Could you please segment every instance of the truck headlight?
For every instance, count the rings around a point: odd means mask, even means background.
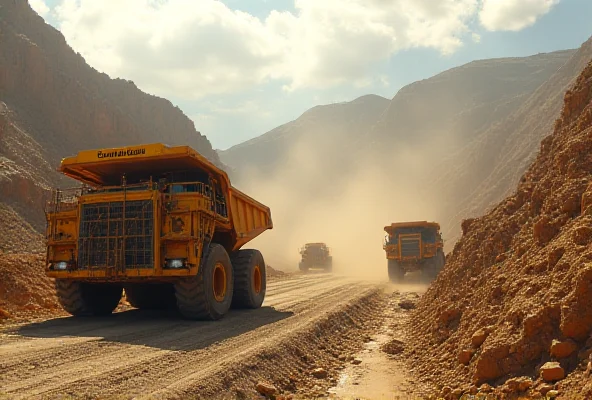
[[[174,269],[183,268],[185,265],[184,259],[168,259],[165,264],[166,268]]]
[[[68,263],[64,261],[61,261],[54,264],[54,269],[57,270],[66,270],[68,266]]]

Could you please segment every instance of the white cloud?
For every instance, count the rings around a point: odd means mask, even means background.
[[[252,100],[249,100],[242,103],[232,107],[223,106],[219,104],[215,104],[210,106],[210,112],[219,115],[230,115],[245,114],[251,116],[263,118],[271,116],[271,111],[263,109],[259,103]]]
[[[45,4],[44,0],[29,0],[29,3],[32,9],[36,12],[41,16],[45,16],[50,11],[49,7]]]
[[[281,82],[288,91],[304,88],[322,88],[342,84],[360,87],[377,80],[378,67],[398,51],[413,48],[432,48],[444,54],[452,53],[462,46],[464,40],[471,40],[470,25],[479,11],[480,1],[485,1],[480,16],[488,17],[496,10],[490,0],[294,0],[295,13],[272,11],[264,21],[247,13],[230,9],[218,0],[101,0],[64,0],[55,10],[60,28],[71,46],[83,55],[92,66],[111,75],[132,80],[143,89],[163,96],[192,99],[214,94],[234,92],[273,80]]]
[[[474,43],[480,43],[481,39],[481,35],[480,35],[477,33],[472,33],[471,36]]]
[[[554,5],[556,5],[561,0],[483,0],[482,8],[479,14],[479,18],[482,25],[489,31],[518,31],[533,25],[538,18],[548,13]]]

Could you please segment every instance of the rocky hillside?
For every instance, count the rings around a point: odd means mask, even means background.
[[[254,139],[219,152],[223,161],[230,166],[266,168],[281,165],[292,146],[306,136],[314,137],[324,146],[323,151],[331,152],[332,148],[358,149],[369,147],[386,157],[392,156],[393,150],[403,145],[416,144],[421,145],[432,140],[434,135],[439,136],[452,132],[459,142],[464,143],[475,136],[475,131],[491,126],[508,115],[517,107],[571,57],[574,51],[568,50],[522,58],[512,58],[477,61],[446,71],[431,78],[411,84],[401,89],[391,101],[377,96],[363,96],[351,102],[314,107],[295,120],[272,130]],[[323,141],[328,136],[330,140]]]
[[[286,161],[292,157],[295,147],[302,145],[306,147],[303,151],[320,158],[329,159],[340,158],[358,148],[362,144],[363,136],[376,122],[389,105],[389,100],[375,95],[366,95],[349,102],[317,106],[308,110],[295,120],[280,126],[260,136],[230,148],[224,151],[219,151],[220,157],[224,163],[238,170],[252,167],[259,170],[273,170],[284,165]]]
[[[464,391],[488,390],[488,385],[496,386],[498,392],[528,394],[534,398],[555,389],[562,399],[592,399],[591,369],[592,364],[592,165],[592,62],[589,62],[571,89],[565,93],[562,111],[555,122],[552,134],[543,140],[536,160],[521,178],[517,190],[483,217],[462,221],[463,235],[448,258],[446,267],[421,300],[408,329],[417,338],[407,356],[425,380],[439,386],[446,398],[456,398]]]
[[[443,224],[448,233],[447,237],[453,241],[460,236],[460,223],[462,218],[482,215],[486,208],[494,204],[509,194],[516,186],[521,176],[534,159],[541,140],[552,131],[553,123],[559,112],[563,103],[563,95],[592,57],[592,37],[563,65],[559,68],[521,104],[513,104],[511,113],[485,129],[475,131],[473,139],[437,167],[433,172],[434,179],[429,183],[442,195],[445,218]]]
[[[478,60],[443,72],[433,77],[413,83],[401,89],[392,100],[388,110],[376,125],[368,138],[378,149],[384,149],[388,155],[401,144],[422,146],[428,146],[437,139],[444,138],[449,148],[459,147],[475,138],[476,133],[495,124],[518,108],[530,95],[573,55],[573,50],[561,51],[527,57]],[[442,157],[446,157],[446,148],[442,148]]]
[[[192,121],[168,101],[142,92],[130,81],[112,79],[89,66],[82,57],[68,46],[62,34],[49,25],[31,9],[26,0],[0,0],[0,115],[0,220],[3,226],[13,226],[15,238],[0,237],[0,250],[25,250],[33,246],[37,236],[35,232],[43,229],[44,221],[42,210],[43,198],[48,187],[63,183],[55,170],[61,158],[83,149],[127,145],[137,143],[163,142],[169,144],[189,144],[218,165],[222,165],[208,140],[196,130]]]

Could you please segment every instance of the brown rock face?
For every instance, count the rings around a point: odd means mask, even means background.
[[[542,141],[540,153],[522,178],[515,192],[485,215],[463,224],[464,235],[447,256],[447,265],[419,302],[411,317],[408,334],[415,337],[407,351],[418,372],[436,385],[455,387],[486,382],[496,386],[517,375],[538,376],[537,364],[552,357],[561,360],[562,364],[550,363],[541,369],[542,378],[551,381],[566,378],[562,383],[562,393],[580,393],[586,380],[582,378],[592,346],[592,276],[592,230],[592,216],[580,211],[590,209],[586,195],[592,182],[592,62],[589,62],[565,96],[565,104],[554,127],[553,133]],[[464,365],[468,355],[462,351],[469,348],[478,349],[468,365]],[[485,339],[484,327],[490,327],[489,334]]]
[[[44,312],[50,314],[54,313],[58,314],[63,312],[55,294],[54,281],[44,275],[44,259],[43,255],[19,254],[0,254],[0,314],[3,312],[14,317],[33,312]]]
[[[264,381],[261,381],[257,383],[256,388],[257,392],[265,396],[272,396],[276,394],[277,392],[277,388],[273,385],[269,383]]]
[[[565,376],[565,372],[558,362],[546,362],[540,369],[540,375],[543,380],[548,381],[555,381],[563,379]]]
[[[577,344],[570,340],[562,341],[557,340],[553,340],[550,350],[550,355],[555,358],[560,359],[568,357],[573,354],[577,349]]]
[[[592,185],[589,185],[586,190],[583,194],[581,200],[581,212],[583,215],[591,204],[592,206]]]
[[[464,365],[468,365],[470,362],[472,358],[474,353],[473,350],[462,350],[459,354],[458,359],[460,363]]]
[[[489,334],[489,331],[484,329],[480,329],[474,333],[471,338],[471,342],[474,347],[478,347],[482,345],[486,339]]]
[[[592,328],[592,266],[588,265],[582,268],[584,269],[576,276],[574,289],[565,300],[561,312],[561,330],[564,336],[575,339],[581,340],[587,338]]]
[[[328,376],[328,372],[323,368],[317,368],[313,370],[312,374],[315,378],[322,379],[326,378]]]
[[[0,201],[8,211],[0,213],[14,225],[26,226],[23,230],[34,236],[44,229],[43,203],[51,186],[73,186],[72,181],[60,178],[55,170],[61,158],[83,149],[124,146],[141,143],[162,142],[172,145],[179,144],[190,145],[218,165],[222,165],[207,139],[196,130],[192,121],[168,101],[142,92],[132,82],[119,79],[112,79],[88,66],[84,59],[70,48],[61,34],[49,25],[31,9],[26,0],[1,0],[0,45]],[[9,245],[0,240],[0,250],[13,251]],[[28,248],[24,233],[17,247]]]
[[[527,377],[519,377],[517,378],[512,378],[506,381],[505,385],[510,393],[517,392],[523,392],[529,389],[533,386],[533,380]]]
[[[32,125],[42,127],[46,134],[40,140],[60,155],[82,149],[117,146],[158,141],[170,144],[190,144],[211,160],[218,162],[218,158],[207,139],[195,130],[193,122],[167,100],[147,94],[139,90],[132,82],[119,79],[114,80],[90,67],[83,58],[69,47],[61,33],[45,23],[29,6],[26,0],[2,1],[3,18],[0,22],[3,46],[0,56],[0,95],[27,110],[36,110]]]

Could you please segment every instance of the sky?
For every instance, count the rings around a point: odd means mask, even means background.
[[[365,94],[376,94],[390,99],[405,85],[477,59],[523,56],[578,47],[592,35],[592,0],[318,0],[28,0],[32,7],[50,24],[61,31],[72,48],[83,56],[90,65],[114,78],[132,80],[143,91],[168,99],[194,121],[197,130],[208,137],[215,149],[226,149],[295,119],[314,105],[350,101]]]

